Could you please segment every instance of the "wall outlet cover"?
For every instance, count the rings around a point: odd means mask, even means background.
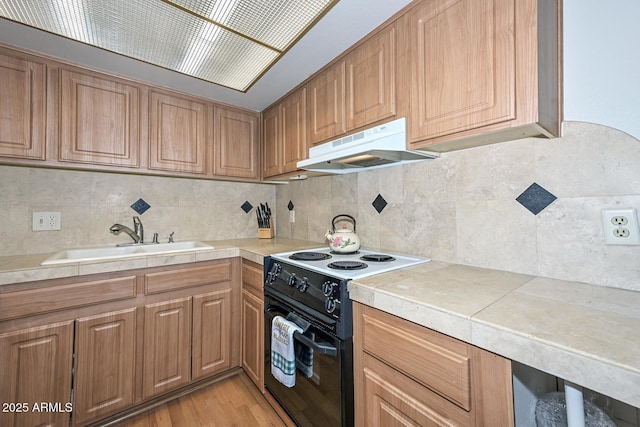
[[[32,219],[32,231],[38,231],[61,230],[61,216],[60,212],[33,212]]]
[[[640,228],[638,224],[637,212],[635,208],[624,208],[620,209],[602,209],[602,220],[605,239],[605,243],[609,245],[640,245]]]

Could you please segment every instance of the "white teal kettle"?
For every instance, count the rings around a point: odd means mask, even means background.
[[[332,229],[325,234],[325,238],[329,241],[329,246],[330,250],[336,253],[343,253],[343,254],[356,252],[360,249],[361,243],[360,239],[356,233],[356,221],[352,216],[345,214],[340,214],[333,218],[332,223]],[[343,221],[347,220],[353,223],[353,229],[347,228],[347,225],[343,223],[342,228],[336,229],[336,223],[339,218],[345,218]]]

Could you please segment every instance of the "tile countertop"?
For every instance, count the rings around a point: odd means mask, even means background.
[[[209,250],[163,254],[142,255],[126,258],[98,261],[89,261],[45,266],[39,265],[53,253],[26,255],[8,256],[0,257],[0,286],[8,284],[77,276],[125,270],[145,268],[212,260],[238,256],[262,264],[264,256],[274,253],[287,252],[299,249],[317,248],[321,243],[275,237],[271,239],[244,239],[209,241],[203,242],[215,247]]]
[[[640,292],[630,291],[447,263],[433,261],[426,264],[350,282],[350,294],[353,300],[385,311],[480,347],[634,406],[640,408]]]
[[[354,300],[401,317],[622,401],[635,407],[640,407],[640,292],[629,291],[454,264],[433,261],[425,264],[350,282],[350,295]],[[269,254],[319,247],[320,243],[290,239],[275,238],[271,239],[243,239],[205,242],[215,247],[211,250],[147,256],[99,262],[85,262],[53,266],[40,266],[51,254],[0,257],[0,286],[6,284],[210,260],[238,256],[259,263]]]

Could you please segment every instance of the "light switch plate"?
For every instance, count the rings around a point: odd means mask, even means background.
[[[33,212],[32,221],[32,230],[36,231],[61,230],[61,216],[60,212]]]

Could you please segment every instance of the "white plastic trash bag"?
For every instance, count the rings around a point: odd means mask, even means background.
[[[535,413],[536,423],[538,427],[567,427],[568,423],[567,418],[565,392],[552,392],[544,395],[537,401]],[[585,422],[585,427],[616,427],[616,425],[604,411],[589,401],[584,400]]]

